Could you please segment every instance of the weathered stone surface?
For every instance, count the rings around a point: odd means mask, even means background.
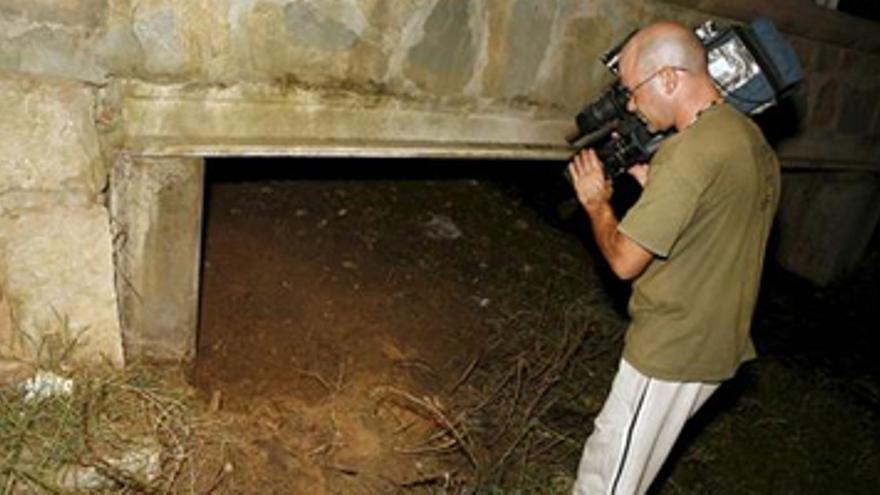
[[[843,96],[843,102],[838,121],[838,129],[842,134],[859,135],[868,135],[871,129],[874,116],[880,106],[880,88],[864,90],[850,86]]]
[[[832,72],[836,70],[840,67],[843,56],[844,50],[828,45],[820,45],[815,61],[815,71],[823,73]],[[802,63],[809,64],[810,60],[808,59],[802,58]]]
[[[120,77],[135,77],[142,73],[145,66],[146,55],[140,42],[130,24],[112,26],[102,38],[96,47],[96,56],[103,67],[109,72]]]
[[[506,3],[507,12],[492,16],[492,24],[490,35],[489,64],[485,70],[484,84],[488,94],[497,95],[504,98],[519,97],[527,97],[532,93],[539,68],[546,55],[554,24],[557,2],[544,0],[518,0]]]
[[[122,348],[113,280],[109,220],[106,208],[95,206],[73,208],[55,207],[23,212],[0,219],[0,279],[3,283],[16,330],[25,337],[24,351],[32,353],[41,342],[56,346],[58,350],[64,347],[64,342],[75,340],[74,359],[94,362],[102,358],[119,365],[123,362]]]
[[[859,68],[859,72],[865,77],[875,77],[880,76],[880,55],[876,54],[864,54],[860,61]],[[876,84],[880,84],[875,78],[874,83]]]
[[[2,363],[2,357],[7,356],[14,355],[18,352],[17,345],[18,340],[14,334],[14,327],[12,324],[12,315],[10,306],[4,292],[4,284],[2,279],[0,279],[0,363]],[[3,368],[0,366],[0,386],[4,383],[2,377],[4,373]]]
[[[114,167],[112,205],[113,229],[119,242],[117,246],[116,287],[119,295],[120,317],[123,331],[126,357],[130,360],[144,359],[182,361],[194,357],[198,309],[202,208],[204,165],[201,159],[139,159],[134,161],[121,159]]]
[[[93,28],[101,25],[106,15],[108,7],[107,0],[4,0],[0,6],[0,16],[21,17],[34,22],[45,22],[73,26],[83,26],[89,28]]]
[[[8,19],[0,15],[0,70],[48,75],[99,83],[106,79],[107,73],[97,63],[93,51],[89,34],[78,29],[54,24],[36,24],[24,19]]]
[[[194,70],[196,68],[188,65],[188,52],[181,22],[177,11],[170,7],[153,10],[138,9],[133,20],[133,29],[134,35],[143,51],[144,55],[143,69],[146,74],[162,76],[178,76]]]
[[[471,8],[477,8],[475,3],[454,0],[439,0],[436,4],[423,25],[421,41],[412,48],[408,56],[404,72],[418,87],[427,92],[439,95],[459,95],[472,76],[477,52],[476,39],[471,20]]]
[[[575,113],[589,100],[598,97],[601,91],[613,78],[597,57],[614,44],[611,40],[615,33],[609,24],[596,17],[575,17],[568,20],[558,28],[560,32],[553,46],[548,52],[539,81],[539,86],[537,91],[538,99],[556,103],[568,109],[568,117],[573,120]]]
[[[94,91],[84,85],[64,81],[0,74],[0,136],[0,195],[17,189],[50,191],[79,190],[85,195],[95,195],[106,185],[106,174],[101,157],[93,119]]]
[[[237,21],[231,28],[237,64],[250,69],[242,76],[253,80],[254,76],[287,82],[339,86],[345,84],[344,78],[348,73],[352,58],[352,51],[366,42],[374,44],[382,39],[378,36],[373,40],[367,41],[362,39],[369,23],[362,5],[366,3],[355,0],[281,2],[268,0],[254,0],[251,5],[235,5]]]
[[[810,40],[802,38],[787,38],[803,67],[809,71],[817,71],[817,60],[820,56],[819,54],[822,50],[823,46]]]
[[[827,128],[832,125],[839,106],[838,99],[838,85],[837,80],[818,81],[814,82],[818,85],[818,89],[813,100],[813,107],[811,121],[811,125],[819,128]]]
[[[880,185],[871,174],[817,172],[819,173],[788,174],[783,177],[783,193],[778,218],[779,240],[777,258],[784,267],[820,285],[824,285],[851,268],[861,259],[880,216]]]

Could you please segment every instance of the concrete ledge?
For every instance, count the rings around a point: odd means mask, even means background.
[[[567,160],[575,150],[561,139],[569,122],[561,120],[543,120],[502,115],[438,113],[419,111],[358,110],[356,120],[347,109],[302,105],[283,102],[219,101],[203,101],[139,98],[126,101],[125,107],[130,116],[136,116],[127,127],[126,151],[133,156],[158,157],[277,156],[424,158],[538,160]],[[880,146],[866,138],[839,136],[812,137],[808,135],[784,141],[776,149],[783,162],[798,162],[798,168],[853,169],[880,171]]]
[[[505,114],[470,108],[422,109],[414,103],[386,98],[355,97],[335,98],[312,94],[299,94],[288,98],[269,98],[253,100],[251,95],[240,99],[207,95],[207,99],[194,99],[187,96],[128,97],[123,108],[127,137],[125,147],[131,154],[149,156],[283,155],[354,156],[402,156],[560,159],[571,154],[563,137],[571,121],[535,117],[535,111]]]
[[[226,157],[230,156],[303,157],[400,158],[548,160],[567,160],[574,150],[564,146],[515,145],[495,145],[483,143],[442,143],[423,141],[334,140],[306,139],[293,140],[277,139],[179,139],[164,137],[136,137],[128,140],[126,148],[131,155],[147,157]]]
[[[383,96],[299,92],[286,96],[270,88],[222,90],[184,90],[167,87],[139,86],[124,100],[123,109],[126,126],[126,150],[133,156],[169,157],[246,156],[293,156],[567,160],[574,150],[562,139],[572,122],[565,118],[539,117],[536,109],[503,113],[489,108],[429,108],[426,104]],[[806,134],[780,142],[778,153],[783,161],[820,164],[825,169],[829,163],[880,167],[880,145],[864,137],[835,135],[815,136]]]

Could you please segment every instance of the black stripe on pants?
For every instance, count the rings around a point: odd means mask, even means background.
[[[649,388],[651,381],[650,377],[647,382],[640,398],[635,412],[626,436],[625,446],[623,451],[618,470],[615,476],[611,492],[612,495],[616,493],[618,484],[627,460],[628,455],[631,445],[633,433]]]

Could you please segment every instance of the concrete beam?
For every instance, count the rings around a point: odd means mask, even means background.
[[[172,361],[186,361],[194,357],[198,316],[204,174],[204,161],[197,158],[139,158],[122,158],[115,164],[111,178],[111,210],[115,243],[116,281],[124,346],[127,360]]]
[[[197,93],[171,92],[166,88],[139,85],[132,88],[123,105],[126,127],[125,149],[132,155],[161,157],[256,156],[404,157],[413,158],[567,160],[574,151],[563,139],[573,122],[573,117],[540,114],[536,111],[489,108],[459,109],[357,94],[335,95],[302,92],[294,95],[266,94],[256,95],[204,89]],[[880,164],[880,143],[862,136],[824,136],[819,138],[804,134],[781,141],[777,150],[783,162],[814,163],[823,168],[827,163]]]
[[[537,115],[535,109],[471,109],[437,106],[427,102],[410,102],[396,98],[353,94],[339,95],[303,92],[291,95],[242,95],[207,91],[201,94],[162,94],[153,88],[140,88],[125,99],[126,149],[130,154],[144,156],[273,156],[345,156],[368,157],[378,156],[464,158],[566,159],[571,153],[564,137],[573,120]]]

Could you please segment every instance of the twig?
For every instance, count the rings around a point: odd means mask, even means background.
[[[315,379],[327,392],[333,394],[334,390],[330,384],[319,374],[315,372],[306,370],[296,369],[295,372],[301,375],[311,378]]]
[[[472,360],[468,367],[463,372],[460,377],[449,390],[447,393],[449,395],[453,395],[458,389],[462,385],[466,382],[476,367],[479,361],[479,356]]]
[[[391,387],[378,387],[375,392],[380,392],[389,393],[405,399],[419,406],[433,415],[434,419],[440,422],[456,439],[460,448],[461,448],[475,469],[479,470],[480,465],[470,446],[465,437],[436,405],[429,401],[420,399],[404,391]]]

